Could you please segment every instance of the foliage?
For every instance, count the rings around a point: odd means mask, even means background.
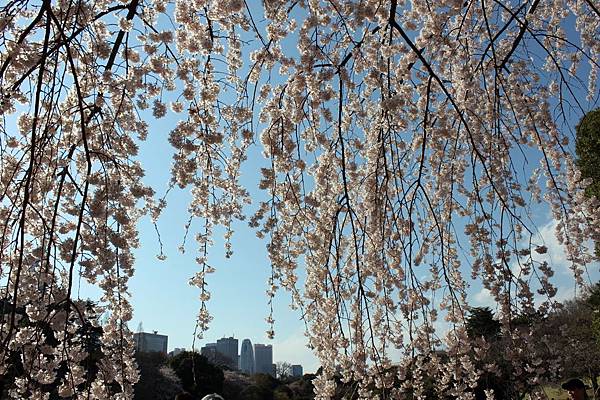
[[[249,381],[247,385],[237,389],[240,389],[238,393],[231,393],[228,397],[228,399],[235,400],[274,400],[276,395],[281,396],[282,393],[287,393],[287,390],[283,388],[283,386],[279,380],[267,374],[256,374],[251,377],[250,383]]]
[[[167,356],[158,352],[136,352],[135,359],[140,371],[140,376],[138,381],[134,387],[134,399],[147,400],[155,400],[172,399],[183,390],[174,370],[167,365]]]
[[[593,332],[593,320],[596,315],[590,305],[589,301],[595,302],[598,287],[597,283],[591,292],[586,293],[584,297],[567,301],[563,305],[562,309],[558,310],[550,315],[546,321],[542,324],[542,328],[552,339],[546,344],[561,367],[561,374],[563,379],[578,377],[590,379],[594,392],[598,389],[598,379],[600,375],[600,350]]]
[[[590,288],[587,294],[586,298],[586,302],[590,307],[590,312],[592,317],[591,332],[596,341],[597,348],[600,350],[600,282],[598,282]]]
[[[208,394],[215,393],[221,394],[223,391],[224,373],[221,369],[213,365],[203,356],[195,352],[184,351],[169,360],[168,364],[172,368],[179,379],[184,390],[200,398]]]
[[[487,392],[493,391],[495,398],[506,399],[521,399],[533,396],[541,390],[541,384],[545,382],[555,382],[559,377],[560,362],[558,360],[561,354],[558,349],[549,349],[549,343],[554,340],[554,334],[539,326],[544,322],[545,318],[544,314],[537,313],[516,315],[510,322],[510,330],[502,326],[488,307],[482,308],[472,308],[466,324],[467,333],[475,343],[474,347],[470,356],[480,372],[476,386],[472,388],[476,400],[487,400]]]
[[[475,307],[470,310],[470,315],[466,321],[466,327],[467,333],[471,339],[482,337],[486,340],[491,341],[497,339],[500,334],[500,323],[494,317],[493,313],[489,307]]]
[[[223,354],[217,351],[210,351],[202,355],[207,358],[207,361],[215,366],[216,366],[225,371],[227,370],[231,371],[237,369],[232,367],[233,365],[237,365],[237,361],[235,361]]]
[[[316,396],[322,400],[336,395],[337,374],[355,385],[357,396],[401,397],[403,388],[394,387],[390,348],[401,353],[398,381],[409,375],[415,396],[425,389],[458,397],[470,392],[481,373],[482,363],[471,360],[480,344],[465,332],[465,311],[471,308],[468,286],[486,287],[497,304],[511,371],[534,370],[518,375],[524,386],[549,372],[523,362],[532,345],[531,332],[515,332],[510,322],[518,313],[549,312],[556,292],[552,267],[537,257],[547,251],[530,216],[547,206],[556,221],[556,237],[564,246],[576,282],[582,286],[586,266],[595,258],[587,243],[600,237],[598,205],[584,195],[581,174],[561,127],[570,125],[596,100],[600,53],[600,13],[593,0],[508,0],[500,1],[266,0],[258,3],[233,0],[26,1],[3,2],[0,9],[0,296],[10,304],[0,321],[0,374],[15,358],[15,348],[25,358],[15,377],[14,398],[43,397],[48,376],[63,380],[60,390],[78,395],[93,375],[91,398],[131,399],[138,374],[133,355],[128,281],[134,273],[134,250],[138,245],[138,220],[147,215],[156,223],[168,201],[143,183],[144,170],[138,157],[139,143],[154,133],[154,120],[178,114],[167,138],[174,151],[170,185],[191,191],[189,230],[198,230],[198,271],[190,280],[199,290],[198,332],[201,336],[211,323],[209,282],[215,268],[208,256],[214,232],[225,231],[225,256],[231,256],[234,222],[246,220],[265,241],[272,269],[268,283],[269,302],[280,287],[290,291],[306,322],[309,343],[324,367],[313,382]],[[101,302],[109,318],[103,327],[97,373],[80,370],[72,362],[89,356],[74,336],[61,337],[71,317],[78,278],[102,290]],[[260,146],[265,158],[257,196],[241,183],[244,164],[253,146]],[[435,330],[441,317],[451,325],[446,336]],[[40,373],[39,358],[48,361],[48,374]],[[444,359],[431,354],[440,346],[447,350]],[[267,316],[269,336],[273,336],[273,315]]]
[[[592,333],[596,341],[596,345],[600,348],[600,313],[596,310],[593,315],[592,320],[592,324],[591,329],[592,327]]]
[[[268,374],[259,373],[253,375],[254,384],[265,400],[272,399],[274,394],[274,390],[282,383],[278,379]]]
[[[479,340],[489,347],[484,357],[474,358],[481,364],[480,368],[487,364],[495,365],[496,369],[492,371],[487,371],[482,368],[482,374],[478,377],[477,386],[473,388],[475,399],[480,400],[486,399],[486,390],[493,390],[494,395],[500,398],[511,398],[513,389],[507,376],[506,365],[503,359],[502,354],[497,351],[500,350],[501,328],[500,323],[494,317],[492,310],[488,307],[475,307],[470,310],[470,314],[466,321],[466,330],[469,337],[473,340]]]
[[[255,399],[260,400],[266,399],[281,400],[313,400],[315,397],[313,391],[312,379],[314,379],[314,375],[308,374],[301,378],[292,378],[282,381],[266,374],[261,374],[249,376],[239,372],[227,371],[223,389],[224,397],[228,400],[251,400]]]
[[[273,396],[273,400],[293,400],[293,393],[291,389],[290,389],[286,386],[281,386],[274,390]]]
[[[587,113],[583,116],[576,129],[577,135],[576,145],[577,165],[581,172],[581,178],[586,179],[590,179],[591,183],[585,190],[587,196],[594,196],[600,200],[600,108]]]
[[[589,197],[593,196],[600,201],[600,108],[589,112],[583,116],[576,129],[577,135],[576,145],[577,165],[581,172],[581,178],[590,180],[590,184],[585,190],[585,194]],[[596,239],[596,255],[600,257],[600,239]]]
[[[238,400],[261,400],[263,399],[268,400],[273,400],[273,391],[267,388],[262,388],[256,385],[250,385],[243,390],[239,395]]]
[[[314,395],[313,391],[314,387],[312,383],[313,379],[315,378],[315,374],[306,374],[299,379],[293,381],[288,384],[289,388],[292,390],[293,394],[292,398],[295,400],[314,400]]]
[[[596,310],[600,309],[600,282],[597,282],[597,283],[593,285],[589,288],[585,294],[585,302],[589,305],[591,309]]]

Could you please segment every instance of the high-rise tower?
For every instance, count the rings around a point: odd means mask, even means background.
[[[255,371],[254,366],[255,360],[253,347],[250,339],[244,339],[242,342],[240,356],[240,370],[245,373],[249,374],[253,374]]]
[[[216,351],[226,358],[226,362],[232,369],[237,369],[238,365],[238,340],[233,337],[226,338],[222,338],[217,340],[216,347]]]
[[[273,368],[273,364],[272,345],[258,344],[254,344],[255,366],[255,373],[260,373],[269,374],[274,376]]]

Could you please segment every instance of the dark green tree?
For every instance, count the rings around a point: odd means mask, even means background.
[[[592,333],[595,339],[598,350],[600,350],[600,281],[590,288],[589,295],[587,299],[587,302],[591,309],[592,319]]]
[[[209,362],[207,358],[195,352],[190,352],[186,351],[181,353],[174,357],[169,361],[169,365],[180,379],[183,389],[200,398],[208,394],[213,393],[223,394],[223,390],[224,374],[222,370]]]
[[[293,400],[314,400],[314,387],[312,381],[316,376],[315,374],[306,374],[299,379],[289,384],[289,386],[293,392]]]
[[[600,355],[600,282],[597,282],[595,285],[591,286],[586,294],[586,299],[585,301],[589,308],[589,313],[591,316],[591,333],[596,345],[593,351],[596,355]],[[594,392],[597,393],[599,387],[598,382],[598,378],[600,374],[600,362],[596,362],[588,369]],[[593,343],[589,345],[593,347]]]
[[[588,196],[595,196],[600,199],[600,108],[588,113],[582,118],[576,128],[577,137],[576,144],[577,164],[584,179],[590,178],[592,181],[591,185],[585,190]]]
[[[599,282],[594,285],[590,287],[588,292],[587,293],[586,298],[586,302],[594,309],[600,309],[600,282]]]
[[[466,321],[466,328],[469,338],[476,340],[484,339],[489,344],[489,349],[483,358],[475,358],[478,365],[482,370],[485,364],[495,364],[498,368],[498,373],[485,372],[480,375],[477,386],[474,390],[475,400],[482,400],[486,399],[485,391],[492,389],[497,398],[510,399],[519,398],[519,394],[511,381],[511,376],[510,365],[504,358],[503,348],[505,344],[502,339],[500,322],[496,319],[492,310],[488,307],[475,307],[470,310],[470,314]]]
[[[594,196],[600,200],[600,107],[598,109],[591,111],[584,116],[576,127],[576,145],[577,165],[581,172],[582,179],[591,179],[591,183],[586,189],[585,194],[588,196]],[[596,241],[595,250],[596,256],[600,257],[600,241]]]
[[[265,399],[265,394],[264,390],[255,385],[250,385],[242,390],[239,394],[238,399],[243,400],[261,400]],[[269,398],[269,393],[272,400],[272,392],[268,392],[266,398]]]
[[[159,352],[137,352],[135,357],[140,373],[139,381],[134,385],[134,400],[152,400],[173,399],[175,395],[181,392],[182,390],[179,380],[175,373],[167,364],[167,356]]]
[[[273,400],[274,391],[281,383],[279,380],[268,374],[261,373],[253,375],[254,384],[259,390],[261,394],[261,398],[265,400]]]
[[[598,294],[594,292],[599,289],[597,285],[591,289],[592,294],[587,293],[582,298],[570,300],[563,303],[563,307],[550,315],[546,323],[546,331],[554,332],[553,339],[550,344],[560,356],[563,378],[576,376],[590,379],[594,392],[598,390],[598,379],[600,375],[600,350],[593,332],[595,315],[594,309],[589,303],[596,301]]]
[[[473,339],[478,338],[483,336],[487,341],[494,340],[498,338],[500,334],[500,323],[494,318],[494,314],[489,307],[476,307],[471,309],[470,315],[467,319],[466,327],[468,336]]]

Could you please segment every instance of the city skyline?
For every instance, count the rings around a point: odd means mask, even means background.
[[[273,352],[274,346],[270,344],[258,343],[253,344],[249,338],[244,338],[240,346],[237,338],[232,336],[220,338],[215,342],[207,342],[199,349],[192,349],[217,363],[249,374],[264,373],[276,376],[276,364],[273,360]],[[160,352],[173,357],[187,349],[176,347],[168,352],[168,335],[156,331],[148,332],[140,330],[133,334],[136,351],[145,352]],[[294,359],[278,360],[290,364],[290,376],[301,376],[304,369],[303,365]]]
[[[270,374],[274,377],[276,374],[273,361],[273,345],[268,345],[256,343],[254,345],[255,369],[255,373],[261,373]]]

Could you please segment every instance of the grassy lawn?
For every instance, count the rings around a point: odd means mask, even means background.
[[[548,385],[543,387],[543,389],[546,394],[549,400],[555,399],[553,400],[568,400],[568,396],[567,391],[563,390],[559,384],[555,385]],[[590,399],[594,399],[592,389],[588,389],[587,392]],[[589,385],[589,381],[585,383]]]
[[[567,392],[560,387],[560,385],[552,386],[549,385],[544,387],[544,391],[546,394],[548,399],[561,400],[567,400],[568,398]]]

